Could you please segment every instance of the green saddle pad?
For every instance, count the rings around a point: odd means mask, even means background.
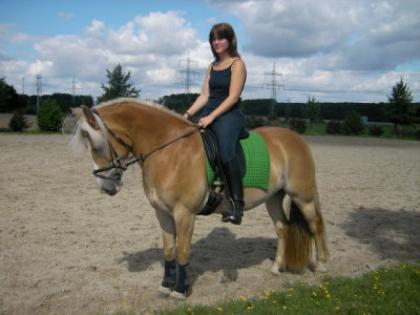
[[[270,159],[266,143],[258,132],[250,132],[250,136],[247,138],[240,141],[244,153],[246,170],[245,176],[243,178],[243,183],[244,187],[253,187],[268,190],[269,186],[270,166]],[[207,176],[209,185],[212,185],[215,179],[215,174],[208,161],[206,158],[206,164]]]

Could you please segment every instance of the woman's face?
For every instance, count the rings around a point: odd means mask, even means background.
[[[229,45],[229,43],[227,39],[226,38],[222,38],[214,37],[212,41],[213,50],[219,55],[228,51]]]

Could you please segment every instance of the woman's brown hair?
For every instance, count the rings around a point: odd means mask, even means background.
[[[218,60],[219,62],[219,57],[217,53],[214,51],[212,43],[215,38],[220,38],[227,39],[229,44],[228,52],[231,57],[240,57],[240,56],[237,50],[237,41],[235,33],[231,25],[227,23],[219,23],[214,25],[210,31],[209,36],[209,41],[212,52],[217,62]]]

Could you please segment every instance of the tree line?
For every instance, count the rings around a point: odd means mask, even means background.
[[[38,95],[34,95],[18,94],[13,86],[7,84],[6,80],[4,78],[0,78],[0,113],[12,113],[16,111],[22,111],[27,114],[37,114]],[[73,95],[65,93],[52,93],[54,94],[40,96],[39,103],[42,104],[49,100],[54,100],[64,114],[65,113],[69,112],[70,107],[76,107],[84,104],[92,107],[95,101],[91,95]]]
[[[399,125],[420,123],[420,103],[413,103],[412,93],[407,85],[401,78],[393,87],[387,103],[367,103],[345,102],[319,102],[313,97],[309,97],[306,103],[277,102],[272,99],[250,99],[241,101],[240,106],[245,115],[252,117],[264,117],[268,119],[276,119],[281,118],[285,121],[303,119],[311,122],[320,121],[342,120],[350,113],[356,113],[368,121],[381,122],[393,122],[397,132]],[[18,94],[13,86],[8,85],[4,78],[0,78],[0,112],[12,112],[20,110],[30,114],[37,114],[37,101],[41,104],[52,103],[63,113],[69,112],[70,107],[76,107],[82,105],[93,106],[95,100],[89,95],[74,95],[63,93],[55,93],[51,95],[44,95],[38,100],[36,95],[31,96]],[[120,63],[111,70],[106,69],[107,83],[100,85],[104,93],[97,98],[99,103],[119,97],[139,97],[141,91],[130,82],[130,72],[125,73]],[[195,93],[163,95],[157,102],[179,113],[183,113],[199,95]]]

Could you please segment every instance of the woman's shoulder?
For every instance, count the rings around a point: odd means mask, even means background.
[[[245,63],[243,59],[239,57],[235,57],[232,62],[231,64],[231,68],[234,69],[245,69],[246,67]]]

